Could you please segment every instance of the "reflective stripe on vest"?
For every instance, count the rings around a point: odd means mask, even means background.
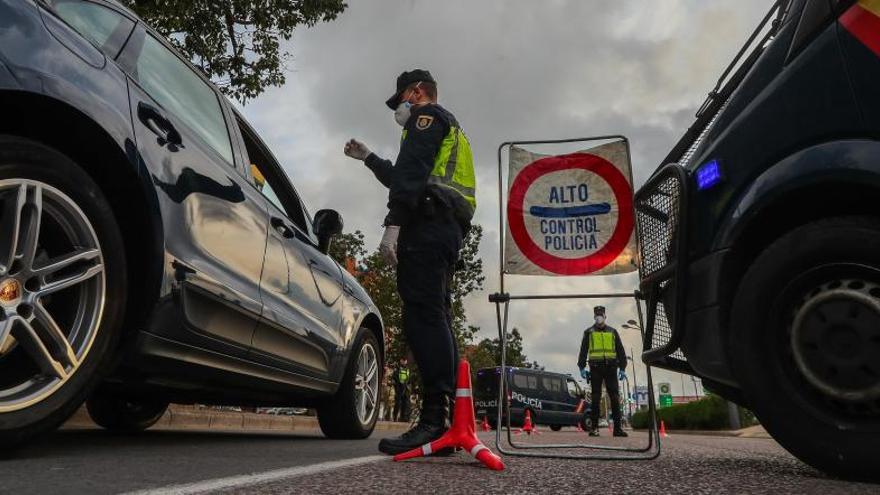
[[[601,331],[593,330],[590,334],[589,360],[603,360],[616,358],[615,345],[615,339],[613,334],[608,331]]]
[[[400,369],[398,372],[398,381],[403,384],[407,383],[409,378],[409,374],[410,374],[409,370],[404,368],[405,369]]]
[[[434,166],[428,179],[429,184],[445,187],[453,190],[460,194],[469,204],[473,213],[476,207],[475,189],[476,183],[471,147],[465,133],[459,128],[451,125],[434,160]],[[404,129],[402,140],[406,139],[407,133]]]

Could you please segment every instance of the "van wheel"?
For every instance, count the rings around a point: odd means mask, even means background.
[[[880,442],[880,220],[866,217],[839,217],[813,222],[782,236],[759,255],[746,273],[738,289],[731,312],[730,335],[733,368],[748,400],[760,421],[777,441],[793,454],[810,465],[837,476],[860,479],[880,479],[876,466],[876,447]]]
[[[87,410],[92,420],[100,426],[111,431],[131,433],[145,430],[157,423],[165,413],[169,404],[163,401],[156,401],[120,398],[99,392],[88,398],[86,404]]]
[[[0,136],[0,446],[17,445],[37,434],[54,429],[75,412],[110,365],[119,337],[119,327],[126,301],[126,264],[122,239],[110,207],[97,185],[80,167],[65,156],[37,142],[10,136]]]
[[[359,336],[353,347],[342,383],[334,397],[317,408],[319,424],[323,433],[329,438],[340,439],[361,439],[369,437],[373,432],[378,415],[378,406],[380,402],[380,386],[384,366],[375,335],[368,329],[362,328]]]
[[[561,430],[563,426],[559,425],[550,425],[550,429],[555,432],[557,432]]]

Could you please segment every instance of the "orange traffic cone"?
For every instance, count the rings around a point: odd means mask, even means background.
[[[585,405],[585,400],[581,399],[575,411],[575,414],[579,414],[582,413]],[[580,432],[584,432],[585,431],[581,426],[580,421],[578,421],[576,425],[576,430]]]
[[[491,470],[504,470],[504,462],[487,447],[483,445],[477,437],[475,431],[475,422],[470,373],[470,366],[468,361],[462,359],[459,364],[453,422],[449,430],[439,439],[407,452],[393,456],[394,461],[400,461],[413,458],[427,456],[442,449],[462,447]]]
[[[491,429],[486,416],[485,415],[481,424],[482,431],[487,432],[489,432]]]
[[[609,433],[613,435],[613,428],[612,421],[609,420],[608,423],[608,427]]]
[[[659,433],[662,438],[666,438],[669,436],[668,435],[666,431],[665,422],[661,419],[660,425],[660,429]]]
[[[525,415],[523,427],[517,430],[515,434],[520,434],[525,433],[531,435],[532,433],[539,434],[539,433],[533,424],[531,418],[531,413],[529,409],[525,409]]]

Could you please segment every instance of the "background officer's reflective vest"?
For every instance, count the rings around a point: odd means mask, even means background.
[[[616,359],[615,341],[615,337],[613,333],[609,331],[603,331],[595,329],[590,332],[590,344],[588,358],[590,360],[607,360]]]
[[[434,161],[434,167],[428,180],[429,184],[437,185],[448,188],[457,192],[465,199],[470,206],[472,215],[476,207],[475,189],[476,183],[471,147],[467,138],[463,131],[455,126],[450,126],[450,130],[444,139]],[[402,139],[406,138],[406,130],[404,130]]]
[[[408,381],[410,374],[410,373],[409,369],[405,368],[400,368],[398,371],[398,382],[401,384],[406,384]]]

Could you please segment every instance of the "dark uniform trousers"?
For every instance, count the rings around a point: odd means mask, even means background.
[[[407,422],[410,420],[410,399],[409,388],[404,385],[399,385],[395,384],[394,388],[395,392],[395,399],[392,414],[392,419],[396,421]]]
[[[442,209],[432,214],[419,213],[401,228],[398,244],[397,286],[403,305],[403,330],[423,380],[426,404],[437,404],[445,396],[454,396],[456,367],[458,359],[458,352],[452,330],[451,285],[463,240],[463,229],[448,210]]]
[[[606,361],[590,361],[591,395],[592,402],[591,413],[591,417],[593,428],[598,427],[599,411],[599,405],[601,401],[602,391],[602,384],[604,383],[610,399],[613,419],[616,427],[620,427],[621,414],[618,379],[618,365],[615,359]]]

